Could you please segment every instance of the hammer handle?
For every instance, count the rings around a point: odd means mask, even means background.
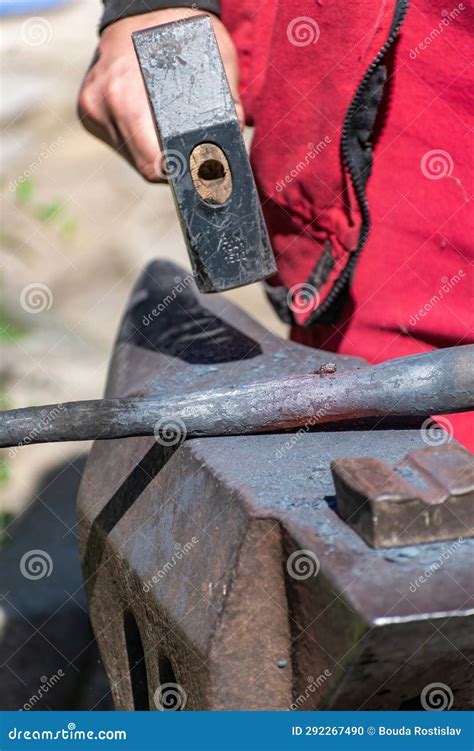
[[[474,345],[437,350],[333,375],[301,375],[256,382],[234,388],[221,388],[175,396],[165,400],[152,397],[136,397],[76,402],[0,412],[0,448],[46,442],[107,439],[134,436],[155,435],[166,444],[186,437],[232,435],[274,431],[358,418],[398,416],[423,416],[466,411],[474,408]]]

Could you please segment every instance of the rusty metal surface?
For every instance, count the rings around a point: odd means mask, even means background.
[[[339,374],[334,362],[308,374],[288,375],[220,388],[216,385],[209,389],[159,398],[152,396],[70,402],[11,410],[0,413],[0,447],[52,441],[97,440],[149,435],[169,439],[168,433],[173,432],[183,437],[226,436],[299,429],[363,418],[391,420],[395,417],[424,417],[428,414],[452,413],[474,408],[474,345],[464,345],[390,360]],[[43,424],[39,423],[45,411],[51,417]]]
[[[345,459],[332,462],[332,471],[336,489],[338,514],[373,547],[400,546],[423,542],[444,541],[474,536],[474,456],[460,446],[449,444],[424,448],[410,453],[393,469],[379,459]]]
[[[473,700],[466,667],[472,656],[472,584],[469,571],[474,545],[468,538],[455,547],[439,543],[373,550],[337,515],[330,461],[353,456],[375,457],[393,466],[409,451],[425,446],[419,427],[359,427],[355,429],[301,430],[296,433],[190,440],[179,446],[164,446],[147,437],[94,443],[78,502],[83,567],[92,620],[118,709],[157,709],[162,684],[176,684],[185,709],[419,708],[421,690],[430,682],[445,681],[454,697],[453,708],[466,708]],[[176,267],[162,263],[151,265],[140,280],[123,323],[112,362],[107,392],[109,396],[152,393],[168,394],[202,387],[249,382],[257,377],[314,370],[330,360],[343,369],[358,363],[279,340],[221,298],[198,297],[190,285],[173,301],[172,288],[180,277]]]

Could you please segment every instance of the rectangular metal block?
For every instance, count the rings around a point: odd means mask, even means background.
[[[337,494],[337,512],[372,547],[400,546],[474,536],[474,456],[458,445],[445,444],[438,447],[430,447],[411,452],[394,468],[375,458],[344,459],[332,462],[331,467]]]

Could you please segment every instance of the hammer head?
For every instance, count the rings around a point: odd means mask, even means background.
[[[254,180],[211,21],[207,14],[135,32],[132,36],[164,158],[166,175],[171,185],[198,288],[202,292],[217,292],[242,286],[259,281],[275,272],[276,268]]]

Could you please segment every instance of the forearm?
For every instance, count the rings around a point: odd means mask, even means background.
[[[218,16],[220,11],[220,0],[178,0],[104,0],[105,9],[100,24],[99,29],[101,33],[108,26],[118,20],[132,16],[139,15],[153,11],[174,8],[178,8],[188,7],[194,10],[200,10],[210,12]]]

